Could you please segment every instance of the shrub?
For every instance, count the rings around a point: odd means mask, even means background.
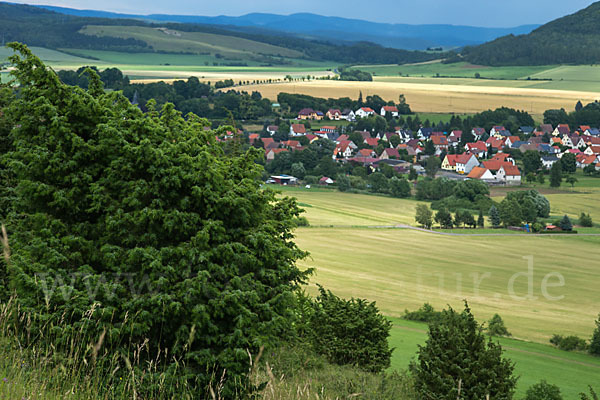
[[[502,319],[499,314],[495,314],[489,321],[487,330],[489,335],[496,336],[511,336],[510,332],[506,328]]]
[[[429,304],[430,303],[426,303],[416,311],[410,312],[406,309],[403,318],[407,320],[423,322],[431,323],[437,320],[441,317],[441,312],[435,311],[434,307]]]
[[[538,383],[533,385],[527,389],[526,394],[524,400],[562,400],[562,398],[559,387],[555,385],[547,383],[545,380],[542,380]]]
[[[518,379],[513,376],[514,364],[502,357],[502,349],[499,344],[486,340],[481,327],[474,318],[465,302],[465,310],[459,313],[450,308],[441,312],[440,319],[430,324],[426,344],[418,348],[418,361],[411,363],[410,369],[415,379],[415,386],[420,399],[454,399],[458,398],[472,400],[484,399],[488,396],[494,399],[511,399]],[[463,382],[459,393],[458,382]]]
[[[379,372],[389,367],[392,351],[389,347],[388,340],[392,323],[380,314],[374,302],[370,303],[362,299],[345,300],[340,298],[320,287],[319,294],[315,300],[313,313],[310,319],[310,331],[311,341],[317,353],[325,355],[331,362],[342,365],[355,365],[365,370],[373,372]]]
[[[587,342],[583,339],[576,336],[564,336],[556,334],[550,339],[550,343],[552,344],[561,350],[570,351],[585,351],[588,347]]]
[[[581,213],[579,220],[579,225],[581,225],[583,227],[593,227],[593,222],[591,217],[590,214]]]
[[[303,216],[299,216],[299,217],[294,218],[293,223],[298,227],[306,227],[310,226],[310,224],[307,218]]]

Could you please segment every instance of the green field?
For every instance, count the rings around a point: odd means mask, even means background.
[[[474,78],[476,73],[479,73],[481,77],[497,79],[525,79],[529,76],[548,70],[552,66],[519,66],[497,67],[477,66],[462,62],[461,63],[445,64],[437,61],[432,63],[426,63],[402,65],[386,65],[356,66],[355,68],[369,72],[378,76],[396,76],[427,77],[433,77],[437,75],[449,77],[455,77]]]
[[[600,91],[600,65],[562,66],[551,65],[547,66],[515,66],[493,67],[474,65],[464,63],[444,64],[440,62],[403,65],[374,65],[354,66],[356,68],[373,73],[376,81],[387,82],[398,82],[426,84],[477,86],[566,90],[593,92]],[[481,79],[475,79],[475,74],[479,74]]]
[[[600,236],[553,236],[525,235],[503,230],[454,230],[445,232],[491,234],[504,233],[504,236],[449,236],[389,227],[400,224],[413,224],[416,201],[369,195],[341,193],[329,188],[313,188],[277,187],[285,195],[297,197],[312,227],[296,229],[296,241],[301,248],[310,252],[310,257],[300,263],[302,267],[314,267],[310,292],[318,282],[342,297],[358,297],[376,301],[378,307],[395,322],[389,344],[396,348],[392,362],[392,368],[405,369],[426,337],[426,325],[398,319],[406,309],[415,310],[427,301],[438,309],[450,306],[460,310],[466,298],[479,322],[484,322],[496,313],[501,315],[515,339],[500,339],[508,357],[516,363],[516,373],[521,376],[516,397],[521,397],[529,386],[543,379],[560,386],[565,399],[578,399],[577,394],[598,381],[600,374],[600,360],[584,354],[560,351],[549,345],[548,340],[553,334],[574,335],[589,339],[594,328],[594,321],[600,312],[600,292],[596,289],[600,278],[600,264],[597,260]],[[596,201],[600,190],[600,181],[578,175],[581,184],[578,192],[556,191],[547,195],[551,200],[553,215],[559,215],[571,207],[570,215],[574,217],[584,210],[600,221],[600,202]],[[524,298],[529,295],[528,256],[533,256],[532,273],[532,298]],[[590,228],[587,233],[599,232],[599,228]],[[559,276],[564,277],[564,285],[560,285]]]
[[[579,399],[578,393],[587,390],[587,386],[591,384],[596,386],[600,375],[600,359],[583,354],[562,351],[550,346],[529,342],[511,339],[502,338],[498,339],[505,351],[506,356],[516,363],[515,370],[516,375],[520,376],[517,387],[516,398],[522,398],[527,388],[543,379],[560,387],[563,398],[570,400]],[[423,345],[426,339],[427,325],[420,323],[392,318],[394,325],[391,332],[390,346],[395,348],[392,358],[392,368],[405,369],[411,360],[416,358],[418,345]]]
[[[88,25],[79,32],[84,34],[102,37],[115,37],[127,39],[131,38],[144,41],[156,51],[201,54],[218,54],[231,59],[257,59],[259,54],[281,57],[297,58],[303,56],[301,52],[273,45],[236,37],[199,32],[189,32],[168,30],[160,28],[153,28],[138,26],[102,26]]]

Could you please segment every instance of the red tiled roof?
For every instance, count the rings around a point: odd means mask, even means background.
[[[379,140],[376,138],[367,138],[363,141],[368,145],[374,147],[378,145]]]
[[[511,163],[503,161],[495,160],[489,160],[483,162],[483,166],[488,169],[492,171],[498,171],[501,167],[506,166],[513,166]]]
[[[511,164],[506,164],[508,165],[502,165],[503,170],[504,169],[506,177],[507,176],[520,176],[521,174],[520,170],[515,166]]]
[[[306,127],[302,124],[292,124],[292,130],[296,133],[306,133]]]
[[[476,168],[475,166],[467,176],[467,178],[474,179],[479,179],[489,170],[486,168],[477,166]]]
[[[360,109],[366,112],[373,112],[374,114],[374,110],[368,107],[363,107]]]
[[[431,139],[434,145],[448,145],[448,141],[446,137],[444,136],[431,136]]]
[[[398,112],[398,110],[396,106],[383,106],[384,111],[389,112]]]

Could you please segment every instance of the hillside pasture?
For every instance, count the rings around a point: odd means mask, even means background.
[[[360,297],[375,301],[386,315],[398,317],[407,309],[414,310],[427,301],[439,309],[449,305],[460,308],[464,299],[468,300],[480,320],[487,320],[495,313],[502,315],[515,337],[546,343],[554,333],[579,335],[586,338],[591,337],[595,320],[600,310],[600,293],[597,289],[600,273],[596,259],[600,241],[600,237],[552,237],[548,235],[462,236],[439,235],[404,229],[315,228],[298,228],[296,241],[301,248],[310,251],[311,257],[300,263],[303,267],[316,269],[310,282],[321,284],[343,297]],[[529,286],[529,257],[532,257],[531,292]],[[559,285],[561,275],[564,279],[564,285]]]
[[[505,356],[515,362],[515,374],[519,376],[515,398],[522,399],[527,388],[543,379],[560,387],[563,398],[570,400],[580,399],[578,394],[586,389],[589,384],[597,385],[598,377],[600,373],[600,358],[590,356],[586,354],[562,351],[548,345],[529,342],[507,338],[493,338],[501,343],[505,352]],[[417,358],[418,345],[425,345],[427,328],[426,324],[392,318],[393,326],[390,339],[390,346],[395,348],[392,357],[392,368],[399,369],[406,369],[410,361]]]
[[[256,59],[259,54],[272,56],[297,58],[304,55],[300,52],[277,46],[236,37],[200,32],[189,32],[169,30],[165,28],[154,28],[138,26],[108,26],[90,25],[83,28],[79,33],[102,37],[114,37],[126,39],[131,38],[143,41],[156,51],[173,53],[212,54],[217,53],[230,58],[245,58]]]

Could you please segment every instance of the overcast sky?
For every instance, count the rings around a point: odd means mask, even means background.
[[[362,19],[378,22],[423,24],[428,23],[445,23],[461,25],[508,27],[526,24],[541,24],[574,12],[589,5],[594,1],[586,0],[412,0],[382,0],[371,2],[360,0],[230,0],[168,0],[33,0],[10,0],[18,3],[51,5],[82,9],[88,9],[140,14],[150,14],[154,13],[210,16],[223,15],[237,16],[254,12],[265,12],[279,14],[289,14],[299,12],[309,12],[317,14]]]

